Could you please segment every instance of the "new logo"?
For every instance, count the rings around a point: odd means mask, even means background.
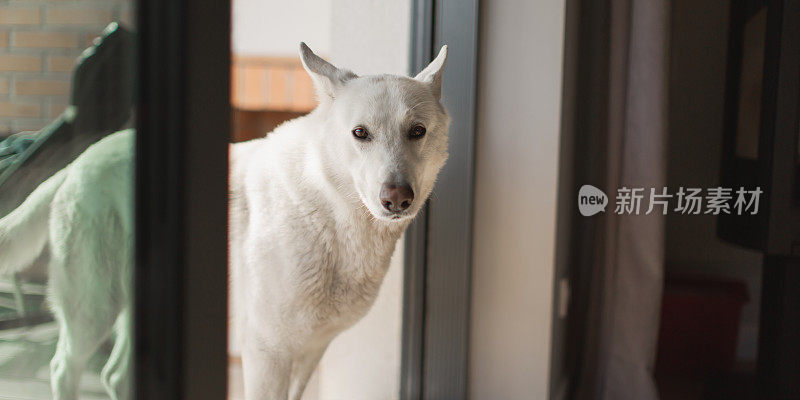
[[[578,200],[578,207],[581,214],[588,217],[596,214],[599,212],[604,212],[605,208],[608,203],[608,198],[604,192],[597,188],[591,185],[584,185],[579,189]]]

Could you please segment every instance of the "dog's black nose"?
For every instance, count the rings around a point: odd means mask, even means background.
[[[397,213],[408,209],[412,204],[414,197],[414,192],[408,183],[399,185],[388,183],[383,183],[380,193],[380,199],[383,206],[388,211]]]

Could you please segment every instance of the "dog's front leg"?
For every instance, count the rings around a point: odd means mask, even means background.
[[[289,400],[301,400],[304,391],[309,379],[319,362],[327,345],[320,348],[315,348],[307,351],[293,361],[292,367],[290,388],[289,395]]]
[[[288,352],[265,348],[255,343],[251,343],[243,345],[242,362],[245,400],[287,400],[288,394],[291,370],[291,358]]]

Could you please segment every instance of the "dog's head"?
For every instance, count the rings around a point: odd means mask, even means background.
[[[360,200],[376,219],[388,221],[401,221],[413,217],[420,209],[431,192],[438,173],[447,159],[447,138],[450,119],[441,101],[442,74],[447,55],[447,46],[442,47],[437,57],[421,72],[413,78],[391,75],[383,75],[359,77],[350,71],[339,69],[314,54],[305,44],[301,42],[301,58],[315,85],[320,103],[319,109],[326,121],[330,149],[351,179]]]

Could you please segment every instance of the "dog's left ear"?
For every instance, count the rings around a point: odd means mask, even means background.
[[[435,96],[439,99],[441,98],[442,75],[446,62],[448,50],[447,45],[443,45],[436,58],[425,68],[418,74],[416,75],[414,79],[430,84]]]
[[[348,70],[339,69],[318,56],[303,42],[300,42],[300,49],[302,64],[313,80],[320,101],[330,98],[334,98],[336,90],[343,85],[349,80],[357,78],[357,75]]]

